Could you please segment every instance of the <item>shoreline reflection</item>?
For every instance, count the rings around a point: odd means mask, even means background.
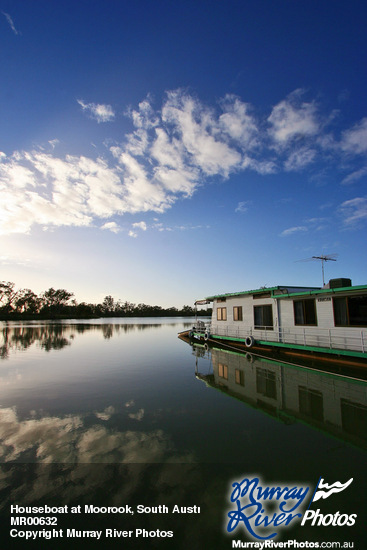
[[[10,352],[24,351],[35,345],[39,348],[47,352],[53,350],[61,350],[65,347],[71,345],[75,337],[87,333],[101,333],[103,338],[107,340],[120,334],[147,331],[153,329],[159,330],[168,322],[164,318],[155,323],[144,320],[144,322],[120,322],[114,323],[105,321],[100,323],[95,319],[94,323],[78,322],[73,321],[66,323],[57,322],[33,323],[0,323],[0,359],[8,359]],[[169,322],[170,326],[188,327],[192,325],[192,322],[177,322],[177,317],[174,322]]]

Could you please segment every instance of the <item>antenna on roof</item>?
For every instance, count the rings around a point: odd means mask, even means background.
[[[337,261],[336,259],[338,255],[339,254],[330,254],[326,255],[312,256],[313,257],[301,260],[297,261],[302,262],[312,261],[314,260],[321,261],[322,269],[322,274],[323,286],[325,286],[324,270],[324,266],[325,262],[332,261]]]

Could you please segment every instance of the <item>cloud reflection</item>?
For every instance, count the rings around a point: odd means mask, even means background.
[[[180,462],[194,462],[194,457],[192,453],[178,454],[169,436],[161,429],[147,432],[130,430],[121,431],[99,423],[86,427],[85,418],[81,415],[68,415],[63,417],[47,416],[36,418],[34,410],[30,419],[20,420],[15,408],[1,408],[0,413],[0,423],[3,435],[0,444],[0,461],[4,463],[21,462],[40,462],[45,464],[56,463],[92,464],[97,463],[147,463]],[[114,407],[110,406],[103,411],[94,413],[98,420],[107,421],[116,413]],[[141,408],[137,413],[128,416],[137,420],[142,420],[145,411]]]

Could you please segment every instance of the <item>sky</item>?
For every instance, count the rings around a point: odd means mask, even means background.
[[[0,0],[0,280],[13,281],[17,288],[29,288],[38,294],[51,287],[73,291],[78,302],[102,302],[105,295],[135,303],[180,307],[210,295],[279,285],[322,286],[321,263],[311,257],[335,253],[337,261],[325,263],[325,279],[347,277],[356,285],[367,284],[366,255],[367,204],[367,5],[364,1],[294,0],[221,1],[119,0],[39,0],[35,2]]]

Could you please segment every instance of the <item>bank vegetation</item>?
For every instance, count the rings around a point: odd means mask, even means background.
[[[16,289],[13,282],[0,281],[0,320],[37,319],[87,318],[110,317],[166,317],[193,316],[196,312],[192,306],[184,305],[181,310],[175,307],[164,308],[158,305],[148,305],[143,303],[135,304],[128,301],[116,300],[110,295],[105,296],[103,302],[98,304],[83,302],[78,303],[74,298],[74,294],[64,289],[56,289],[52,287],[38,295],[29,289]],[[212,310],[206,309],[200,309],[198,315],[210,315]]]

